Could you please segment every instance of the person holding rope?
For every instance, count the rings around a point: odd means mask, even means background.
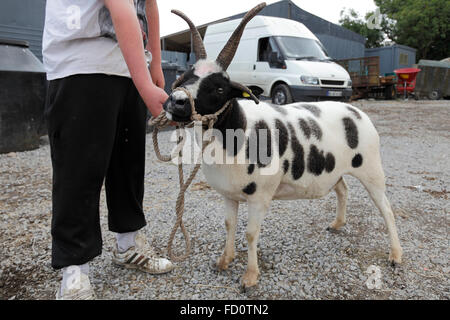
[[[170,272],[174,266],[168,259],[157,257],[139,231],[146,225],[143,205],[147,109],[155,117],[161,113],[163,104],[168,97],[163,89],[165,84],[161,66],[161,54],[157,0],[84,0],[75,2],[68,0],[47,0],[43,45],[43,56],[49,82],[45,112],[47,121],[53,171],[52,206],[52,268],[62,269],[62,283],[56,295],[57,299],[91,299],[95,297],[89,278],[89,261],[102,253],[102,240],[99,213],[100,192],[104,181],[107,201],[109,230],[118,234],[112,260],[115,264],[128,268],[138,269],[153,274]],[[146,57],[144,49],[151,53]],[[147,65],[150,61],[150,73]]]

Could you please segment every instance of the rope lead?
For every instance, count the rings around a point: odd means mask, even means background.
[[[183,220],[185,193],[195,177],[201,166],[201,162],[197,163],[185,182],[184,181],[183,165],[181,159],[182,156],[181,147],[178,155],[180,159],[178,166],[179,183],[180,187],[178,196],[176,202],[176,220],[168,239],[167,249],[170,259],[177,262],[185,260],[189,255],[191,251],[191,241],[188,233],[185,227]],[[193,122],[200,122],[204,125],[208,125],[208,131],[212,129],[220,114],[224,112],[228,108],[231,103],[229,101],[220,109],[215,113],[207,115],[201,115],[196,112],[194,100],[190,92],[183,88],[179,87],[174,89],[173,91],[182,91],[186,93],[190,101],[192,110],[191,119]],[[149,124],[155,127],[152,134],[153,145],[157,158],[163,162],[168,162],[172,161],[174,157],[171,155],[162,155],[159,148],[158,137],[158,132],[163,128],[169,126],[171,121],[167,118],[165,111],[163,111],[155,118],[150,119]],[[172,249],[173,241],[178,228],[180,228],[185,240],[185,252],[180,255],[175,255]],[[184,133],[185,127],[184,123],[177,126],[177,132],[178,144],[183,142],[185,135]],[[212,142],[212,134],[209,140],[202,146],[202,154],[206,147]]]

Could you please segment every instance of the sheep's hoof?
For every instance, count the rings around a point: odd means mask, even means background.
[[[340,230],[333,228],[330,226],[326,228],[326,232],[327,231],[331,233],[339,233],[340,231]]]
[[[392,267],[396,267],[397,265],[401,264],[402,260],[402,250],[400,249],[392,249],[389,256],[389,262],[390,262]]]
[[[219,271],[223,271],[228,269],[229,263],[234,259],[231,257],[227,257],[229,256],[222,255],[222,256],[218,258],[216,264],[217,268]]]
[[[346,223],[347,222],[343,222],[335,221],[327,227],[326,230],[331,232],[335,232],[340,230]]]
[[[247,295],[245,296],[251,296],[258,292],[258,287],[257,285],[250,287],[245,287],[243,284],[240,289],[240,293],[243,294]]]
[[[258,281],[259,272],[255,271],[247,271],[242,278],[242,287],[245,289],[252,287],[257,285]]]

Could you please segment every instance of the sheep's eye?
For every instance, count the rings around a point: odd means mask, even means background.
[[[222,94],[223,94],[224,90],[224,89],[220,87],[216,89],[217,93]]]

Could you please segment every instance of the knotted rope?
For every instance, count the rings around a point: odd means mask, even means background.
[[[203,115],[198,114],[195,108],[195,103],[193,98],[189,91],[181,87],[173,89],[173,91],[183,91],[189,99],[191,106],[191,124],[185,125],[180,123],[177,127],[177,144],[179,149],[178,156],[178,171],[180,188],[176,202],[176,220],[169,237],[167,248],[169,257],[174,261],[182,261],[189,256],[191,249],[191,243],[189,235],[184,225],[183,220],[185,193],[192,182],[201,166],[201,162],[197,163],[185,182],[184,181],[183,165],[181,160],[182,154],[182,146],[184,145],[185,133],[185,128],[193,126],[196,122],[200,122],[208,127],[207,131],[209,134],[206,143],[203,143],[201,153],[212,141],[212,134],[211,130],[218,118],[229,106],[231,102],[229,101],[220,109],[213,114]],[[162,155],[159,148],[158,137],[158,132],[163,128],[169,126],[171,121],[167,118],[165,111],[162,111],[157,117],[150,120],[149,124],[154,126],[152,137],[154,149],[157,157],[160,161],[169,162],[174,159],[174,155]],[[172,248],[173,240],[179,227],[185,240],[185,253],[177,256],[173,253]]]

